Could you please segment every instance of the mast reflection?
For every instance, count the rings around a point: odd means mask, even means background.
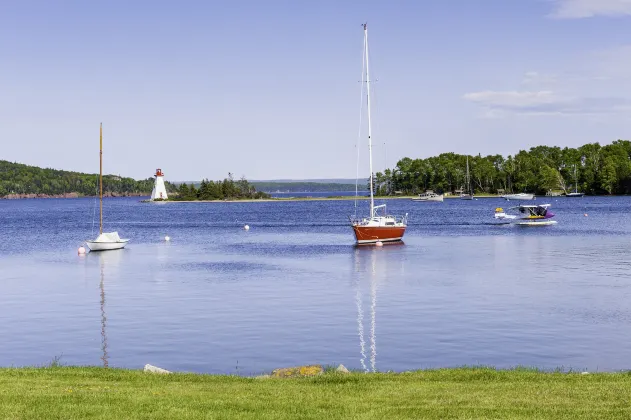
[[[102,353],[100,357],[103,367],[109,367],[108,340],[107,335],[107,325],[106,304],[107,302],[105,290],[106,271],[110,279],[112,278],[112,270],[117,267],[124,252],[124,250],[109,250],[111,251],[93,252],[87,254],[98,258],[100,279],[99,283],[100,299],[101,325],[101,351]]]
[[[100,258],[100,299],[101,321],[101,344],[102,354],[101,359],[105,368],[109,367],[108,366],[107,341],[106,328],[106,323],[107,319],[105,313],[105,300],[104,277],[104,271],[103,260],[104,259]]]
[[[362,369],[366,372],[377,372],[376,359],[377,359],[376,324],[377,298],[379,280],[386,280],[388,254],[393,251],[397,252],[397,245],[390,245],[387,247],[380,248],[374,247],[356,247],[353,254],[355,270],[354,284],[355,292],[355,300],[357,311],[357,326],[360,349],[360,362]],[[366,363],[366,343],[364,323],[363,294],[362,286],[365,284],[366,274],[369,279],[370,311],[370,315],[369,344],[370,352],[369,367]]]

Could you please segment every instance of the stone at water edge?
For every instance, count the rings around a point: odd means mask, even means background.
[[[296,367],[275,369],[271,374],[272,377],[284,378],[297,377],[305,377],[321,375],[324,371],[321,365],[308,365],[304,366],[300,366]]]
[[[342,364],[341,364],[336,368],[336,372],[346,374],[350,374],[350,371]]]
[[[144,368],[144,372],[154,373],[163,374],[170,374],[171,372],[167,370],[155,366],[149,365],[151,364],[146,364]]]

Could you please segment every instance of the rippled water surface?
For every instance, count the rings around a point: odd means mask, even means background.
[[[106,228],[132,240],[126,250],[76,255],[81,242],[95,236],[93,199],[0,201],[0,366],[44,365],[60,354],[62,363],[138,368],[149,363],[169,369],[200,372],[253,374],[284,366],[309,363],[338,364],[357,369],[404,370],[429,367],[486,364],[502,367],[524,365],[550,369],[559,367],[595,370],[629,369],[631,307],[631,197],[537,199],[537,203],[551,203],[559,225],[535,228],[494,225],[494,207],[512,205],[499,199],[447,200],[443,203],[414,203],[408,200],[387,201],[391,214],[409,213],[410,221],[404,245],[355,248],[347,220],[354,211],[353,201],[141,204],[137,199],[107,199],[104,204]],[[162,239],[166,234],[173,239],[167,244]]]

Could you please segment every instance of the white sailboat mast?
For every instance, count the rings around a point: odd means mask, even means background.
[[[102,138],[102,122],[100,125],[100,164],[99,187],[100,210],[100,223],[99,234],[103,233],[103,183],[102,172],[103,174],[102,165],[102,160],[103,150],[102,143],[103,145]]]
[[[370,90],[369,64],[368,55],[368,45],[367,24],[363,24],[365,43],[364,41],[365,48],[366,75],[367,97],[367,102],[368,134],[369,163],[370,177],[370,217],[374,217],[374,206],[373,183],[373,167],[372,154],[371,121],[371,113]]]

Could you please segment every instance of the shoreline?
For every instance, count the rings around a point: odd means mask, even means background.
[[[276,197],[261,199],[248,199],[216,200],[175,200],[155,201],[162,203],[231,203],[270,202],[282,202],[305,201],[353,201],[356,199],[359,201],[367,201],[371,197],[362,196],[358,197],[350,196],[340,196],[314,197],[290,197],[284,198],[280,197]],[[374,200],[411,200],[419,196],[385,196],[387,197],[375,196]],[[508,201],[497,195],[482,195],[480,196],[475,196],[474,199],[499,199],[503,201]],[[536,198],[545,199],[549,199],[568,198],[564,196],[551,197],[549,196],[535,196]],[[455,200],[460,199],[460,196],[445,196],[444,200]],[[142,200],[142,202],[151,203],[151,200]],[[521,202],[521,200],[509,200],[512,202]],[[588,196],[591,197],[611,197],[609,196]],[[435,203],[437,202],[426,201],[429,203]],[[614,198],[619,196],[610,196]],[[532,200],[524,200],[528,202]]]
[[[235,203],[242,202],[246,203],[255,202],[279,202],[302,201],[352,201],[356,200],[364,201],[369,200],[369,196],[361,196],[357,197],[353,196],[306,196],[302,197],[275,197],[259,199],[236,199],[214,200],[163,200],[155,202],[166,203]],[[74,193],[69,193],[65,194],[52,195],[42,194],[12,194],[0,197],[0,200],[19,200],[42,199],[69,199],[92,198],[99,197],[95,195],[81,195]],[[118,194],[106,193],[103,198],[147,197],[149,194],[140,193]],[[417,195],[407,196],[377,196],[373,198],[376,200],[411,200],[418,197]],[[494,195],[487,194],[483,195],[476,195],[473,199],[502,199],[501,195]],[[535,198],[544,199],[548,199],[569,198],[563,195],[555,196],[536,195]],[[584,197],[628,197],[628,195],[587,195]],[[459,196],[453,195],[443,197],[446,200],[454,200],[459,199]],[[154,202],[147,198],[139,202],[148,203]],[[519,200],[509,200],[514,202]]]

